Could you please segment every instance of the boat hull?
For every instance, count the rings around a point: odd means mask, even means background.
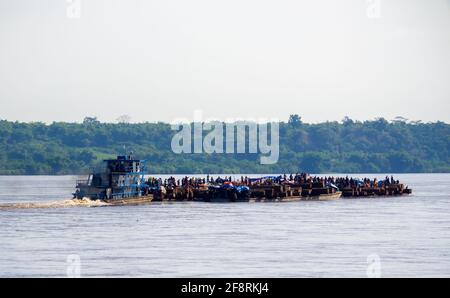
[[[135,205],[146,204],[150,203],[154,201],[154,196],[152,195],[146,195],[148,196],[133,197],[113,199],[108,199],[100,200],[112,206]]]
[[[294,196],[278,198],[238,198],[237,200],[233,200],[229,198],[218,197],[205,199],[206,198],[194,198],[193,201],[200,202],[220,203],[259,202],[287,202],[310,201],[329,201],[336,200],[341,198],[342,194],[341,192],[337,192],[332,194],[325,194],[314,196]],[[177,202],[181,200],[159,199],[150,194],[146,196],[110,199],[99,200],[108,204],[105,206],[114,206],[135,205],[146,204],[154,202]]]
[[[259,198],[251,198],[245,199],[231,200],[228,198],[220,198],[222,197],[207,199],[194,198],[195,201],[207,202],[216,203],[241,202],[287,202],[310,201],[331,201],[340,199],[342,196],[342,192],[336,192],[331,194],[324,194],[313,196],[294,196],[278,198],[267,198],[263,197]]]
[[[303,197],[302,200],[303,201],[332,201],[340,199],[342,196],[342,192],[339,191],[334,193],[329,194],[325,194],[314,196]]]

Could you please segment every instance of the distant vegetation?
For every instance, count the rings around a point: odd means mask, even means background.
[[[303,123],[298,115],[292,115],[287,123],[280,122],[280,152],[279,163],[272,165],[259,165],[259,155],[251,154],[173,154],[170,147],[172,136],[176,133],[166,123],[152,123],[132,124],[122,121],[118,124],[101,123],[94,118],[86,118],[83,124],[71,123],[55,123],[48,125],[41,123],[27,123],[0,121],[0,174],[77,174],[86,173],[100,163],[102,159],[124,152],[124,147],[135,152],[137,157],[147,159],[149,172],[156,173],[281,173],[304,171],[315,173],[348,172],[378,173],[383,172],[450,172],[450,125],[442,122],[433,123],[409,122],[401,118],[391,122],[381,118],[373,121],[358,122],[347,118],[340,122],[329,122],[317,124]]]

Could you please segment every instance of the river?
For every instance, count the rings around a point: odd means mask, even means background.
[[[138,206],[74,207],[68,204],[77,176],[0,176],[0,277],[63,277],[68,276],[171,277],[365,277],[370,276],[393,277],[450,277],[450,174],[403,174],[394,176],[414,189],[413,195],[405,197],[358,199],[343,199],[329,202],[237,203],[220,204],[195,202],[159,203]],[[47,203],[49,208],[25,208],[24,202]],[[353,176],[382,178],[386,175],[359,174]],[[11,208],[17,205],[23,208]]]

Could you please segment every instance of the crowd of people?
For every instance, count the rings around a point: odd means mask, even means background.
[[[324,185],[337,187],[340,189],[358,187],[382,187],[390,185],[399,184],[399,180],[395,180],[393,176],[389,177],[388,176],[383,180],[378,180],[377,178],[371,179],[370,178],[358,179],[346,177],[336,177],[332,176],[326,177],[312,176],[306,173],[298,173],[294,174],[286,174],[278,176],[272,176],[257,178],[250,178],[247,176],[243,176],[234,180],[232,176],[219,177],[219,176],[215,178],[209,175],[204,178],[198,178],[185,176],[177,179],[175,177],[171,176],[165,179],[152,177],[148,178],[147,185],[150,187],[181,187],[179,186],[185,187],[190,186],[196,188],[206,185],[220,185],[232,183],[235,185],[251,186],[256,185],[268,185],[289,183],[290,184],[297,184],[320,183]]]
[[[400,183],[399,180],[395,180],[393,176],[392,175],[389,179],[388,175],[384,180],[378,180],[377,178],[371,179],[369,178],[359,179],[349,178],[348,176],[344,178],[337,178],[333,183],[339,187],[340,188],[347,188],[362,187],[371,188],[378,187],[380,188],[386,186],[398,184]]]
[[[237,183],[239,181],[233,180],[231,176],[226,176],[222,179],[219,175],[215,180],[212,176],[207,175],[207,177],[203,178],[189,177],[187,176],[177,179],[175,177],[171,176],[165,179],[151,177],[147,180],[147,184],[151,187],[158,187],[162,186],[167,187],[183,186],[184,187],[188,186],[197,187],[208,184],[218,185],[226,183],[231,182]],[[248,179],[247,177],[242,177],[240,185],[241,184],[247,183]]]

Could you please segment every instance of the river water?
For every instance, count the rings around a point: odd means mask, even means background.
[[[77,176],[0,176],[0,277],[78,276],[163,277],[365,277],[370,276],[393,277],[450,277],[450,174],[404,174],[394,176],[414,188],[414,195],[407,197],[356,199],[344,199],[328,202],[240,203],[219,204],[196,202],[158,203],[136,206],[84,206],[74,207],[69,202]],[[36,202],[48,208],[29,208],[24,202]],[[354,176],[383,178],[384,175],[359,175]]]

